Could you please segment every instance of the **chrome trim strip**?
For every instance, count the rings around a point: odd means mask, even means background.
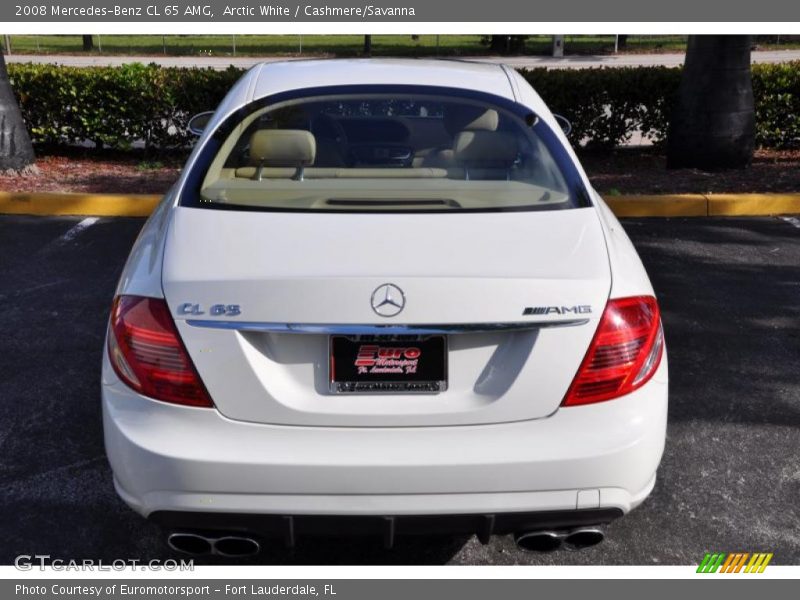
[[[188,319],[186,323],[195,327],[273,333],[315,334],[338,335],[414,335],[437,334],[449,335],[458,334],[500,332],[533,330],[552,327],[577,326],[588,323],[589,319],[556,320],[543,322],[483,323],[471,324],[411,325],[328,324],[303,324],[236,321],[206,320]]]

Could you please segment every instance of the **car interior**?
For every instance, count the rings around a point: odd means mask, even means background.
[[[564,179],[546,147],[524,123],[498,109],[474,103],[420,99],[375,98],[299,101],[279,108],[257,110],[236,125],[209,166],[200,190],[202,202],[229,203],[279,208],[348,210],[439,209],[480,208],[538,205],[568,205],[570,199]]]

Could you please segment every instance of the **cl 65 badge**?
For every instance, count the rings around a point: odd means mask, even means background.
[[[236,304],[214,304],[209,309],[208,314],[212,316],[237,316],[241,314],[240,305]],[[177,310],[178,314],[183,315],[203,315],[205,313],[200,304],[187,302],[180,305]]]

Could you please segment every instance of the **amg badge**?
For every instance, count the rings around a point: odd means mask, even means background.
[[[575,306],[548,306],[528,307],[524,308],[523,313],[524,316],[530,315],[567,314],[588,314],[592,312],[590,305],[577,305]]]

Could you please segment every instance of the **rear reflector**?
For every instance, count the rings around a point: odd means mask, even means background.
[[[108,349],[111,363],[118,377],[131,388],[148,397],[170,403],[199,407],[214,407],[212,402],[193,365],[182,343],[165,301],[161,299],[147,298],[135,296],[117,296],[113,303],[108,340]]]
[[[605,401],[625,395],[644,385],[656,371],[663,353],[663,335],[658,304],[653,296],[639,296],[609,300],[589,349],[562,404],[564,406],[573,406]]]

